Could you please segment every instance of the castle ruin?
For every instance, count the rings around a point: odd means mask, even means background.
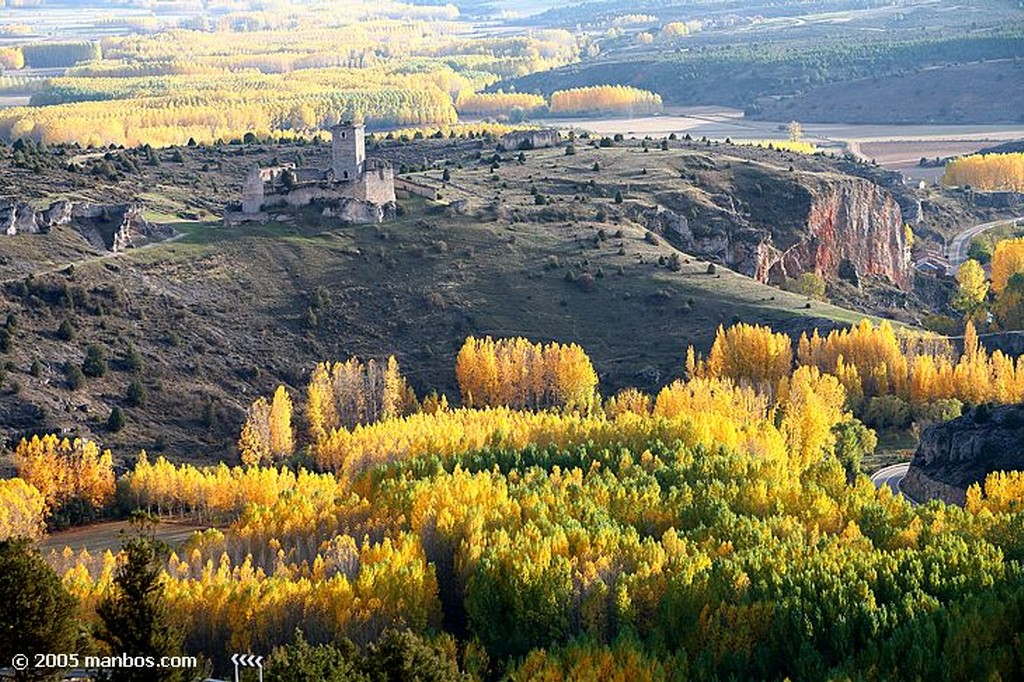
[[[313,205],[322,206],[323,214],[341,218],[345,223],[380,223],[395,211],[395,186],[393,169],[386,160],[366,157],[364,125],[347,122],[332,127],[331,163],[329,168],[300,167],[290,164],[264,168],[254,165],[243,180],[241,205],[228,208],[225,214],[225,225],[249,221],[264,222],[269,219],[267,211]]]

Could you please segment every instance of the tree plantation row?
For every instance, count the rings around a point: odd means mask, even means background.
[[[46,43],[47,65],[68,67],[60,77],[12,80],[7,90],[12,93],[31,93],[31,106],[6,109],[0,117],[0,135],[9,141],[24,138],[50,143],[75,142],[84,145],[181,145],[191,139],[203,143],[241,138],[246,133],[265,135],[286,131],[307,136],[342,119],[360,119],[373,128],[449,126],[461,116],[491,117],[514,121],[535,114],[573,115],[606,112],[647,113],[662,109],[658,94],[612,84],[554,92],[549,98],[534,94],[483,90],[503,79],[573,63],[588,46],[588,39],[562,30],[536,30],[520,35],[471,35],[468,23],[342,15],[327,24],[310,21],[295,27],[240,31],[165,30],[151,34],[108,37],[97,43]],[[36,47],[6,47],[0,56],[7,69],[16,72]]]
[[[0,484],[3,536],[39,537],[45,518],[138,510],[210,525],[173,552],[142,536],[120,553],[57,552],[49,557],[73,606],[67,613],[94,635],[79,646],[117,653],[108,624],[131,597],[132,571],[151,571],[153,588],[140,598],[174,636],[149,638],[155,649],[205,655],[220,670],[235,651],[269,652],[268,679],[330,679],[341,670],[365,671],[367,653],[395,645],[407,661],[430,661],[441,669],[422,679],[560,679],[582,675],[633,680],[729,678],[944,679],[1019,674],[1013,634],[1021,628],[1024,476],[995,474],[969,492],[965,510],[936,503],[914,507],[859,473],[859,456],[875,447],[875,434],[858,421],[904,409],[921,421],[970,403],[1020,399],[1019,361],[981,349],[970,327],[963,352],[955,353],[946,340],[863,323],[851,329],[793,339],[764,327],[738,325],[720,331],[707,357],[687,353],[686,375],[651,397],[630,388],[602,402],[592,364],[579,346],[469,338],[456,360],[462,407],[435,393],[417,401],[395,361],[323,363],[312,374],[297,419],[287,388],[254,403],[239,441],[243,466],[198,467],[140,454],[132,469],[114,481],[110,456],[94,444],[48,437],[23,442],[14,454],[19,477]],[[5,542],[0,551],[31,562],[30,548]]]

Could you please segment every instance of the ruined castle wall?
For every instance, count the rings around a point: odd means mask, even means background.
[[[399,177],[394,179],[393,183],[395,188],[409,193],[413,195],[435,200],[437,199],[438,190],[434,187]]]
[[[306,206],[318,200],[333,200],[348,196],[347,185],[340,185],[336,187],[329,187],[321,185],[314,185],[299,188],[286,192],[275,193],[267,196],[263,203],[264,207],[269,208],[286,206],[291,207],[299,207]]]
[[[396,201],[393,169],[389,166],[382,164],[372,168],[369,164],[360,182],[355,183],[353,195],[355,198],[375,204],[382,205]]]
[[[560,140],[560,134],[557,130],[549,129],[543,129],[539,130],[515,131],[502,135],[501,142],[502,146],[507,150],[513,150],[518,149],[525,144],[531,148],[537,148],[557,146]]]

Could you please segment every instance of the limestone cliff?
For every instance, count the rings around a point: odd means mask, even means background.
[[[981,406],[957,419],[933,425],[924,430],[908,474],[903,483],[903,489],[915,499],[924,500],[935,498],[958,504],[963,504],[966,488],[973,483],[983,481],[986,475],[995,471],[1024,470],[1024,405],[993,407]]]
[[[847,175],[793,172],[785,173],[752,164],[711,173],[690,176],[694,186],[683,192],[662,193],[655,198],[661,206],[679,216],[677,220],[667,220],[663,214],[633,213],[652,229],[667,235],[679,248],[725,264],[764,283],[777,284],[810,271],[829,281],[841,277],[855,281],[868,274],[880,277],[907,291],[912,285],[910,255],[899,204],[889,191],[866,179]]]
[[[85,239],[96,248],[117,252],[136,245],[141,241],[165,238],[171,236],[171,229],[149,223],[143,215],[143,204],[137,203],[114,205],[105,205],[79,201],[60,200],[53,203],[46,209],[38,209],[25,202],[17,202],[0,205],[0,233],[10,236],[18,234],[45,234],[56,228],[69,225],[78,230]]]

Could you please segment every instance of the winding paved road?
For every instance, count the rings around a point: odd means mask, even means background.
[[[886,486],[890,487],[894,493],[901,495],[909,501],[914,502],[912,498],[902,491],[901,486],[902,479],[907,475],[910,465],[909,461],[884,467],[872,475],[871,479],[875,486],[879,488]]]
[[[957,234],[950,242],[947,249],[947,274],[955,275],[960,265],[966,260],[971,241],[977,236],[986,231],[1002,225],[1011,224],[1015,225],[1024,221],[1024,217],[1018,217],[994,221],[973,226]]]

